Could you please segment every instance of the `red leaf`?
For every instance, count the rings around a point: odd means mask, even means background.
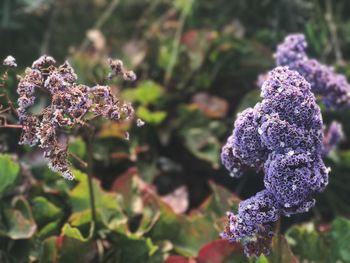
[[[133,196],[133,178],[138,175],[137,174],[138,171],[136,167],[131,167],[125,172],[121,175],[116,178],[112,185],[111,190],[120,194],[123,196],[124,204],[124,205],[128,206],[132,204],[129,203],[132,202]]]
[[[193,103],[207,116],[211,118],[221,118],[225,116],[226,116],[228,109],[228,102],[225,100],[216,96],[209,95],[209,94],[204,92],[200,92],[193,96]]]
[[[162,201],[166,203],[170,206],[172,207],[173,211],[177,214],[181,214],[185,212],[188,208],[189,204],[188,193],[187,187],[185,186],[180,186],[172,192],[166,195],[161,197]]]
[[[198,31],[194,30],[189,30],[191,31],[188,31],[183,34],[181,39],[181,43],[185,45],[189,48],[193,49],[197,47],[198,37]]]
[[[224,262],[225,259],[234,253],[241,254],[242,252],[242,248],[240,244],[238,243],[231,243],[227,240],[219,239],[205,245],[200,249],[198,256],[198,263],[220,263]]]
[[[63,244],[64,240],[64,236],[62,235],[61,235],[57,237],[56,240],[56,248],[61,248]]]

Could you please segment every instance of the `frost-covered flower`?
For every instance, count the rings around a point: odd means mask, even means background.
[[[50,56],[44,55],[40,57],[40,58],[33,62],[31,68],[38,69],[42,69],[46,66],[48,66],[56,64],[56,62],[54,58]]]
[[[323,101],[328,108],[333,108],[339,110],[350,107],[350,85],[347,81],[345,76],[337,73],[332,68],[322,64],[316,60],[309,58],[306,54],[306,42],[303,34],[291,34],[285,38],[283,42],[278,46],[275,54],[274,55],[277,66],[288,66],[290,69],[298,71],[311,85],[313,92],[322,96]]]
[[[314,206],[315,202],[312,197],[314,193],[323,191],[328,182],[328,171],[322,160],[323,146],[323,126],[322,117],[309,83],[298,73],[285,67],[278,67],[268,73],[266,81],[263,83],[261,95],[263,99],[261,103],[256,104],[254,108],[249,108],[237,116],[232,134],[223,148],[221,155],[223,165],[235,176],[242,175],[242,167],[249,166],[259,170],[263,165],[265,189],[254,196],[240,203],[237,214],[228,213],[228,225],[221,237],[232,241],[242,241],[245,247],[245,254],[257,256],[268,253],[272,237],[273,223],[282,215],[289,216],[293,214],[306,212]],[[291,61],[298,56],[293,53],[300,51],[303,44],[294,43],[296,46],[287,58]],[[293,41],[298,42],[295,38]]]

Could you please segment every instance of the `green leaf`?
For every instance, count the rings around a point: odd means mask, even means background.
[[[128,217],[129,224],[129,228],[133,235],[138,236],[142,236],[146,233],[150,231],[158,219],[160,214],[156,196],[150,194],[146,191],[147,185],[135,174],[126,174],[117,178],[113,185],[113,190],[121,194],[122,196],[122,203],[125,213]]]
[[[348,168],[350,167],[350,151],[348,150],[345,150],[337,152],[338,154],[337,158],[338,163],[337,164],[338,166],[342,166]]]
[[[282,235],[278,236],[274,236],[272,242],[271,254],[270,254],[268,258],[270,263],[282,263],[280,262],[287,263],[299,263],[299,261],[294,255],[290,249],[286,240]]]
[[[240,201],[239,197],[233,194],[222,186],[217,184],[210,180],[209,185],[212,190],[212,195],[207,198],[202,204],[199,209],[204,213],[211,217],[213,222],[220,221],[224,218],[227,211],[231,211],[237,209]]]
[[[9,191],[13,188],[18,177],[20,169],[19,165],[14,161],[13,160],[10,155],[4,154],[0,154],[0,197]]]
[[[150,111],[148,108],[141,106],[137,108],[137,116],[139,117],[147,123],[154,124],[158,124],[160,123],[166,118],[167,114],[165,111]]]
[[[44,241],[41,247],[40,260],[41,263],[57,262],[57,256],[58,258],[57,251],[56,242],[57,238],[55,237],[50,237]]]
[[[269,261],[267,257],[263,255],[260,256],[260,257],[256,259],[255,263],[269,263]]]
[[[39,261],[41,263],[53,263],[51,262],[60,263],[72,263],[70,262],[88,263],[93,262],[93,259],[96,255],[96,248],[92,242],[82,242],[77,239],[61,236],[57,237],[51,237],[45,240],[42,244],[40,252]]]
[[[139,84],[135,89],[129,89],[123,92],[122,97],[129,101],[136,101],[145,106],[146,105],[156,103],[156,101],[160,98],[163,93],[163,88],[158,84],[152,81],[148,80],[140,83]]]
[[[174,6],[182,12],[187,15],[191,12],[192,8],[193,0],[175,0],[174,2]]]
[[[10,208],[5,208],[3,212],[3,218],[1,219],[2,223],[2,229],[0,230],[0,234],[6,235],[12,239],[27,239],[32,237],[36,231],[37,227],[34,221],[30,207],[26,200],[22,196],[17,197],[13,200]]]
[[[331,236],[332,240],[331,242],[332,256],[334,260],[334,262],[338,260],[340,260],[344,262],[350,262],[350,220],[340,217],[336,218],[332,224]]]
[[[120,202],[120,198],[118,194],[104,191],[101,187],[100,183],[97,179],[93,179],[92,184],[95,198],[95,202],[97,217],[98,220],[111,229],[117,229],[124,226],[126,224],[127,220],[121,209]],[[89,189],[88,184],[87,175],[76,170],[75,169],[74,174],[76,178],[79,182],[72,190],[69,195],[70,203],[72,207],[72,214],[69,220],[71,223],[78,224],[82,224],[91,221],[90,212],[90,202]],[[80,216],[82,212],[86,214],[85,218]],[[80,220],[85,219],[82,221]]]
[[[90,221],[91,223],[91,210],[89,209],[87,209],[81,212],[77,212],[73,213],[69,219],[70,224],[73,226],[78,226],[78,227],[89,223]]]
[[[201,127],[188,129],[185,135],[184,133],[185,144],[188,149],[194,155],[200,159],[205,160],[211,163],[214,169],[219,167],[219,155],[221,147],[219,142],[216,137],[212,136],[212,134],[208,130]]]
[[[324,238],[320,234],[313,223],[309,223],[305,224],[292,226],[286,233],[286,238],[292,249],[298,256],[299,260],[306,260],[316,262],[327,262],[327,256],[329,252],[328,246],[323,242]]]
[[[86,145],[84,141],[81,137],[78,137],[73,140],[69,142],[68,151],[76,155],[81,158],[85,158],[84,157],[86,153]]]
[[[240,102],[238,107],[237,108],[236,112],[239,113],[250,107],[254,107],[256,104],[257,103],[261,101],[262,99],[260,96],[261,89],[255,89],[245,95],[244,97]]]
[[[219,166],[220,143],[217,138],[217,136],[221,135],[223,131],[222,126],[219,122],[210,119],[205,116],[202,112],[197,109],[187,105],[179,108],[180,121],[179,119],[181,129],[180,130],[180,134],[183,139],[185,143],[186,148],[195,156],[200,159],[204,160],[210,163],[214,168],[218,168]]]
[[[113,261],[107,261],[110,262],[126,262],[130,263],[149,262],[158,262],[153,260],[160,257],[156,253],[159,249],[158,245],[153,244],[151,238],[142,238],[122,235],[118,235],[115,239],[115,244],[112,250],[108,252],[110,253],[109,258],[113,258]]]
[[[32,201],[32,209],[35,220],[38,224],[42,225],[54,220],[56,220],[62,216],[62,210],[54,204],[50,202],[44,197],[39,196],[39,197],[34,198]]]
[[[52,235],[56,235],[59,234],[60,230],[60,223],[61,219],[54,221],[49,223],[42,227],[38,233],[38,235],[40,238],[42,240]]]
[[[150,187],[135,174],[130,173],[119,177],[113,184],[113,190],[122,194],[122,202],[127,214],[130,219],[135,215],[139,215],[141,218],[137,227],[129,236],[140,237],[146,233],[156,244],[167,241],[172,243],[177,253],[188,256],[196,256],[201,247],[212,240],[217,239],[221,230],[218,230],[213,227],[213,222],[210,216],[199,211],[194,212],[189,216],[181,214],[177,214],[152,191]]]
[[[151,240],[158,241],[168,240],[173,243],[175,251],[179,254],[190,257],[195,257],[199,249],[205,244],[213,240],[218,238],[220,232],[213,228],[213,223],[210,218],[200,213],[194,213],[189,216],[175,214],[170,207],[160,201],[160,210],[161,212],[160,217],[150,232]]]
[[[66,223],[63,227],[61,233],[61,235],[76,239],[80,241],[85,242],[90,240],[93,234],[95,228],[93,223],[90,224],[90,226],[89,235],[85,237],[83,235],[79,229],[75,227],[72,227],[70,224]]]
[[[163,69],[166,69],[170,63],[170,62],[172,58],[172,49],[171,42],[167,42],[169,43],[165,43],[159,48],[159,52],[157,60],[157,65]]]

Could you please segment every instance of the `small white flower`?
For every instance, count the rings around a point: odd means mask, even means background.
[[[287,153],[288,155],[289,156],[293,156],[295,152],[292,150]]]
[[[130,138],[130,134],[127,132],[125,132],[124,136],[125,140],[129,140]]]
[[[8,56],[4,59],[3,64],[4,66],[13,67],[17,67],[16,61],[14,57],[10,55]]]
[[[145,125],[145,122],[143,120],[139,119],[138,118],[136,122],[137,126],[137,127],[141,127]]]

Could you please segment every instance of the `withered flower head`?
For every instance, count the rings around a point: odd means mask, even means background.
[[[48,159],[50,168],[55,171],[61,173],[63,177],[70,180],[75,179],[69,168],[70,164],[68,158],[67,145],[59,142],[58,138],[61,129],[69,130],[84,124],[88,121],[87,115],[92,118],[101,116],[114,121],[124,121],[134,118],[134,110],[131,104],[123,102],[114,96],[110,87],[99,85],[92,87],[76,83],[77,76],[70,64],[66,62],[59,66],[56,66],[55,58],[45,55],[34,61],[31,68],[27,68],[24,75],[20,79],[17,89],[19,97],[17,101],[18,106],[17,110],[20,124],[22,125],[22,132],[20,144],[26,144],[32,146],[37,145],[44,150],[44,156]],[[35,90],[40,89],[45,91],[51,96],[51,104],[46,107],[40,114],[34,115],[29,112],[28,108],[34,105],[36,99]],[[124,70],[123,63],[119,60],[108,59],[112,72],[109,77],[120,75],[126,80],[135,80],[136,76],[133,72]],[[10,58],[6,58],[6,63],[15,62]]]

